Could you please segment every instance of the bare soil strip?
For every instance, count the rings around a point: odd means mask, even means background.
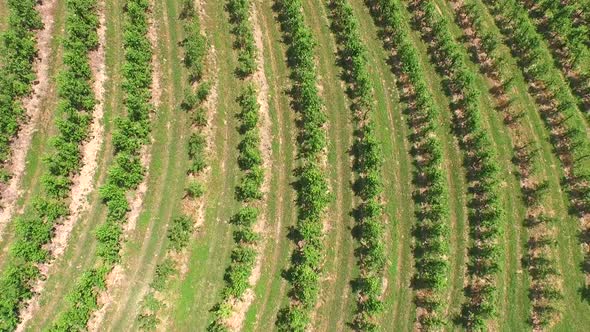
[[[21,321],[16,331],[23,331],[27,323],[40,308],[39,297],[43,290],[49,273],[55,261],[63,255],[70,235],[81,214],[88,209],[89,204],[87,197],[95,187],[93,181],[97,166],[97,156],[102,146],[104,135],[104,127],[102,122],[104,111],[104,84],[107,78],[106,74],[105,55],[106,24],[105,13],[105,4],[102,0],[98,5],[99,26],[97,30],[99,45],[97,49],[90,54],[90,63],[94,81],[93,88],[97,104],[93,112],[93,120],[91,125],[89,139],[82,147],[82,156],[83,166],[79,174],[74,177],[71,192],[71,201],[69,207],[70,214],[64,223],[57,225],[54,231],[54,238],[48,246],[49,251],[52,256],[52,260],[43,264],[39,267],[43,277],[36,282],[33,288],[36,294],[25,304],[25,309],[21,311]]]
[[[11,145],[12,154],[8,169],[12,177],[6,187],[0,188],[0,241],[2,238],[5,228],[11,219],[16,209],[17,201],[23,191],[19,187],[21,180],[25,172],[27,154],[38,123],[41,111],[40,106],[48,90],[50,79],[48,74],[51,49],[51,44],[54,34],[54,19],[57,0],[46,0],[36,8],[41,16],[43,24],[43,28],[37,32],[38,61],[34,65],[34,69],[37,79],[31,95],[23,100],[23,105],[26,111],[27,120],[22,126],[18,135]]]

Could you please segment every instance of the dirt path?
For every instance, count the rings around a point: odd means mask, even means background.
[[[23,105],[26,111],[27,120],[22,126],[18,135],[11,145],[11,157],[8,169],[12,176],[7,186],[2,188],[0,192],[0,240],[2,240],[5,228],[11,219],[16,209],[17,201],[22,192],[19,187],[22,178],[25,172],[27,154],[41,114],[40,106],[42,101],[47,93],[50,81],[49,72],[49,64],[51,53],[51,43],[53,39],[54,22],[57,0],[45,0],[37,8],[41,16],[44,28],[37,32],[37,37],[38,59],[34,65],[35,74],[37,79],[31,95],[23,100]]]

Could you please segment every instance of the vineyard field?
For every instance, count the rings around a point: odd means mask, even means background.
[[[368,331],[528,331],[585,332],[590,328],[590,13],[588,0],[303,0],[0,0],[0,332],[23,331]]]

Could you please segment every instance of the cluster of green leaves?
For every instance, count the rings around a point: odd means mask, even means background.
[[[247,77],[253,74],[257,67],[256,61],[257,51],[254,40],[252,24],[249,19],[250,18],[251,2],[250,0],[227,0],[226,8],[230,16],[230,21],[232,24],[232,32],[235,37],[234,45],[238,52],[238,66],[236,69],[236,74],[243,78]]]
[[[360,203],[355,209],[354,214],[357,224],[353,231],[358,241],[358,246],[355,251],[361,273],[354,281],[354,290],[357,296],[357,307],[352,326],[358,331],[374,331],[378,329],[377,316],[383,311],[382,294],[382,281],[386,259],[385,255],[384,238],[383,209],[380,201],[383,189],[381,180],[382,152],[374,131],[374,123],[371,118],[375,112],[373,87],[369,75],[367,59],[367,50],[360,37],[358,22],[355,17],[352,8],[347,0],[332,0],[329,5],[331,10],[332,28],[338,41],[340,60],[346,80],[349,85],[348,89],[355,126],[354,140],[352,149],[354,157],[353,168],[356,175],[354,186],[355,193],[360,199]]]
[[[498,243],[503,228],[504,210],[499,192],[500,183],[498,162],[488,134],[484,126],[480,112],[479,91],[475,85],[475,77],[472,71],[468,68],[462,46],[455,40],[450,32],[446,19],[441,16],[432,1],[422,1],[415,9],[422,12],[421,23],[425,38],[431,38],[434,44],[434,61],[444,74],[449,84],[449,93],[458,94],[462,98],[453,106],[457,108],[455,114],[455,130],[464,152],[464,163],[466,167],[470,193],[468,216],[470,227],[469,233],[472,240],[468,252],[469,257],[468,272],[471,280],[465,289],[467,300],[463,305],[460,319],[465,328],[472,330],[485,330],[486,320],[496,316],[497,298],[496,276],[500,269],[499,260],[501,256],[501,248]]]
[[[413,287],[417,290],[415,302],[423,311],[418,320],[422,328],[427,331],[441,329],[446,322],[442,311],[444,304],[442,296],[448,285],[449,257],[448,239],[449,233],[448,222],[449,214],[447,182],[443,170],[443,159],[441,142],[437,136],[439,112],[425,79],[426,75],[420,61],[419,53],[413,44],[409,33],[410,29],[403,14],[401,5],[398,1],[386,0],[367,1],[375,20],[380,22],[385,36],[390,40],[392,46],[397,52],[396,62],[400,73],[407,76],[413,94],[411,107],[408,111],[408,126],[414,130],[409,139],[413,144],[412,149],[414,170],[414,183],[417,187],[413,195],[416,206],[417,223],[413,231],[415,240],[414,251],[416,272],[413,278]]]
[[[192,233],[194,228],[193,226],[194,222],[191,217],[185,215],[181,215],[174,218],[168,228],[167,236],[169,243],[168,245],[169,249],[176,251],[180,251],[188,245],[190,237]]]
[[[183,20],[183,26],[185,37],[181,44],[184,49],[184,64],[189,72],[189,79],[193,82],[201,80],[204,70],[204,59],[207,53],[207,44],[205,38],[201,32],[201,27],[194,5],[191,1],[183,1],[181,16]]]
[[[86,137],[95,101],[91,85],[91,72],[87,53],[98,45],[98,39],[96,33],[98,22],[96,11],[96,4],[94,0],[72,0],[67,2],[65,27],[66,35],[63,41],[64,52],[63,54],[64,68],[58,76],[58,92],[59,100],[57,112],[59,116],[56,122],[58,132],[50,141],[54,149],[46,158],[47,172],[42,179],[42,193],[33,199],[32,206],[26,209],[24,215],[17,217],[15,221],[15,240],[10,252],[10,260],[0,279],[0,331],[11,331],[18,325],[20,304],[31,296],[32,281],[39,277],[38,264],[47,261],[50,255],[45,246],[51,241],[54,224],[69,213],[66,200],[69,195],[73,175],[78,172],[81,166],[80,145]],[[38,16],[32,12],[33,6],[27,2],[19,4],[13,3],[25,16],[20,19],[31,19],[31,27],[38,27]],[[24,91],[30,89],[25,87],[16,74],[14,84]],[[18,25],[16,16],[11,18],[11,25]],[[13,59],[9,66],[16,65],[17,60]],[[26,70],[21,66],[21,74],[25,75]],[[34,43],[33,35],[29,35],[30,42]],[[30,75],[27,81],[34,79]]]
[[[205,151],[207,142],[202,132],[208,122],[206,112],[202,105],[209,95],[212,86],[210,82],[202,80],[205,73],[205,62],[207,51],[207,42],[201,31],[200,22],[192,0],[185,0],[182,5],[181,16],[185,35],[185,39],[180,43],[184,50],[184,64],[189,74],[189,87],[181,104],[180,108],[187,113],[192,120],[191,127],[192,132],[187,143],[187,153],[191,163],[187,172],[188,182],[185,190],[186,194],[183,199],[195,200],[203,196],[205,189],[197,178],[207,167]],[[171,276],[177,271],[176,262],[169,255],[173,252],[179,252],[186,248],[195,229],[193,218],[188,215],[179,215],[172,219],[167,231],[168,246],[165,259],[157,265],[154,277],[150,284],[151,290],[142,301],[140,311],[136,317],[140,330],[149,331],[156,330],[161,321],[158,317],[158,313],[164,304],[156,298],[156,295],[164,291]]]
[[[0,165],[4,164],[10,156],[9,144],[19,128],[19,124],[24,114],[21,98],[30,94],[35,75],[33,68],[33,63],[37,55],[35,31],[43,27],[40,16],[36,9],[37,1],[31,0],[8,0],[7,4],[8,10],[8,28],[0,37],[0,127]],[[0,169],[0,182],[5,182],[10,176],[5,169]]]
[[[553,64],[553,60],[541,36],[536,31],[528,16],[527,10],[518,2],[511,0],[488,0],[486,3],[494,13],[498,26],[502,26],[502,32],[509,42],[514,54],[518,57],[520,66],[527,80],[532,84],[540,86],[546,98],[552,107],[548,110],[541,113],[546,126],[551,133],[551,143],[562,162],[569,170],[567,176],[568,192],[572,201],[572,207],[575,213],[582,215],[590,213],[590,143],[581,113],[563,77]],[[590,274],[590,252],[586,252],[582,268],[586,274]],[[586,300],[590,302],[590,286],[586,285],[582,292]],[[590,236],[588,229],[583,229],[581,239],[587,243]]]
[[[254,227],[260,213],[259,209],[254,205],[263,198],[261,188],[264,178],[264,172],[258,125],[260,117],[260,106],[257,100],[257,92],[253,82],[248,82],[236,101],[240,107],[240,111],[237,115],[239,122],[238,131],[242,138],[238,146],[238,165],[243,175],[235,190],[235,197],[242,205],[236,214],[231,218],[230,223],[235,226],[233,236],[236,244],[231,255],[231,262],[224,274],[225,285],[222,291],[222,299],[212,310],[215,318],[208,327],[208,331],[228,331],[225,321],[232,312],[230,304],[232,300],[241,299],[245,292],[250,287],[249,280],[255,265],[257,254],[255,247],[260,236],[255,232]],[[251,3],[249,0],[228,0],[227,7],[232,25],[232,31],[236,39],[234,44],[238,50],[238,66],[236,70],[238,76],[244,79],[253,74],[256,68],[256,52],[251,25],[249,20]]]
[[[306,26],[302,10],[301,0],[276,0],[275,7],[279,14],[279,19],[288,48],[287,55],[291,73],[292,87],[291,92],[292,104],[299,117],[298,149],[301,165],[295,172],[296,179],[295,188],[297,193],[298,221],[293,230],[293,241],[298,244],[291,257],[291,265],[285,274],[292,287],[290,293],[291,303],[279,311],[276,324],[280,331],[304,331],[310,320],[310,315],[318,299],[321,265],[323,258],[323,226],[322,219],[330,198],[325,174],[320,165],[322,154],[326,147],[326,136],[324,126],[326,119],[317,85],[317,76],[314,60],[314,48],[316,44],[309,27]]]
[[[164,303],[157,299],[154,293],[150,292],[151,293],[146,294],[140,304],[141,311],[137,318],[139,329],[145,331],[151,331],[155,330],[158,326],[161,320],[157,316],[157,312],[164,307],[165,307]]]
[[[136,188],[143,179],[144,169],[140,160],[140,150],[148,140],[151,105],[151,94],[150,87],[152,82],[151,69],[151,46],[147,36],[148,24],[147,15],[149,4],[147,0],[128,0],[125,4],[125,33],[123,37],[123,45],[125,53],[125,60],[122,71],[123,79],[124,102],[127,116],[115,119],[115,130],[113,134],[114,160],[108,171],[105,183],[99,190],[100,196],[107,209],[107,221],[96,229],[96,236],[98,241],[97,256],[102,259],[99,270],[104,272],[98,276],[103,284],[107,274],[120,259],[122,228],[121,224],[125,222],[129,206],[126,195],[127,191]],[[86,326],[92,312],[96,307],[98,293],[94,283],[87,283],[83,278],[77,282],[74,294],[84,293],[89,295],[83,298],[76,296],[70,296],[70,306],[57,317],[52,329],[57,330],[76,330]],[[83,304],[88,301],[96,304],[91,308]],[[91,268],[88,273],[92,273],[96,268]]]
[[[562,64],[562,69],[566,74],[566,68],[572,68],[577,74],[575,80],[570,79],[570,85],[577,93],[582,105],[590,107],[590,51],[588,43],[590,31],[586,25],[575,25],[572,14],[575,10],[576,5],[571,3],[562,3],[557,1],[545,0],[541,0],[535,2],[533,7],[529,14],[535,13],[543,17],[541,19],[533,22],[538,22],[539,32],[544,33],[546,38],[554,40],[559,47],[559,49],[550,48],[556,59],[561,59],[556,62]]]

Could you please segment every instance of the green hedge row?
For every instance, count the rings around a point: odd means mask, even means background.
[[[562,3],[557,1],[545,0],[531,2],[523,2],[530,10],[528,13],[531,18],[539,16],[532,20],[538,25],[537,31],[543,34],[549,40],[553,40],[558,49],[550,48],[555,58],[561,66],[562,71],[566,78],[568,69],[571,69],[577,77],[568,79],[571,89],[576,92],[579,100],[579,104],[581,108],[586,108],[589,119],[590,117],[590,75],[590,45],[587,44],[590,32],[587,26],[576,24],[572,15],[576,9],[576,3]]]
[[[555,68],[553,60],[543,39],[529,19],[527,9],[520,3],[513,0],[485,0],[486,4],[495,15],[497,23],[519,61],[519,65],[529,83],[540,87],[542,93],[546,95],[549,101],[550,109],[540,113],[551,136],[550,141],[555,151],[568,171],[566,181],[569,196],[572,202],[572,212],[580,216],[590,213],[590,141],[580,109],[576,106],[576,102],[559,70]],[[586,251],[582,269],[585,274],[590,275],[590,251]],[[590,285],[587,284],[580,290],[586,301],[590,302]],[[590,230],[583,228],[580,238],[585,244],[589,244]]]
[[[15,240],[10,250],[10,258],[0,280],[0,331],[10,331],[15,329],[19,321],[19,313],[22,303],[34,295],[31,288],[34,281],[40,277],[38,264],[46,262],[51,258],[45,246],[52,240],[54,225],[68,215],[67,200],[72,182],[71,177],[78,172],[81,166],[81,157],[80,146],[87,136],[95,101],[91,85],[91,72],[87,53],[98,46],[97,30],[98,20],[96,13],[96,4],[94,0],[70,0],[66,7],[65,37],[63,41],[63,55],[64,69],[60,72],[58,79],[57,134],[49,141],[54,150],[45,158],[47,173],[42,176],[42,193],[32,199],[32,206],[27,207],[24,214],[15,219]],[[27,13],[26,18],[34,20],[38,16],[26,8],[28,2],[23,2],[21,10]],[[34,78],[30,76],[22,82],[29,81]],[[23,92],[30,89],[22,85]],[[16,24],[14,15],[12,25]],[[32,21],[33,27],[38,24]]]
[[[383,159],[380,143],[375,135],[373,115],[375,111],[373,87],[368,69],[367,50],[360,37],[358,22],[348,1],[344,0],[333,0],[328,3],[331,10],[332,29],[336,37],[339,49],[340,63],[343,68],[345,80],[348,84],[348,92],[355,125],[353,147],[353,168],[356,178],[353,187],[361,202],[353,211],[356,221],[356,225],[353,231],[358,243],[355,253],[357,257],[360,274],[353,282],[357,301],[356,313],[351,323],[355,330],[364,331],[373,331],[378,329],[377,317],[383,310],[383,295],[382,282],[386,259],[384,240],[383,210],[381,202],[383,187],[381,179],[381,171]]]
[[[323,103],[319,94],[317,83],[317,75],[314,60],[314,48],[316,44],[310,29],[306,26],[302,10],[301,0],[277,0],[275,4],[285,41],[288,47],[287,55],[291,73],[292,87],[291,91],[292,105],[299,118],[297,122],[299,129],[297,137],[300,166],[295,171],[296,181],[295,186],[297,197],[298,219],[293,231],[293,240],[297,245],[291,257],[291,267],[284,273],[291,285],[290,304],[279,311],[276,324],[279,331],[304,331],[310,322],[310,316],[318,300],[321,269],[324,251],[322,218],[330,199],[325,173],[320,164],[323,153],[326,149],[326,137],[325,128],[326,116],[323,110]]]
[[[97,228],[96,235],[98,242],[97,255],[100,259],[97,266],[84,272],[83,277],[77,282],[73,292],[69,296],[70,305],[56,317],[50,330],[55,331],[63,331],[84,330],[93,311],[97,309],[97,299],[99,291],[104,288],[106,276],[116,263],[120,261],[122,225],[125,221],[129,206],[126,195],[128,191],[136,188],[144,177],[144,168],[141,164],[140,153],[142,146],[148,142],[150,120],[149,114],[152,109],[150,87],[152,82],[151,63],[151,46],[147,37],[148,27],[147,15],[149,4],[147,0],[127,0],[125,4],[125,8],[123,44],[125,57],[122,69],[124,101],[126,116],[115,119],[115,130],[113,134],[114,160],[108,171],[105,183],[99,190],[100,196],[107,209],[106,222]]]
[[[235,226],[233,237],[236,244],[231,255],[231,262],[224,274],[225,285],[222,291],[222,300],[212,308],[214,318],[208,327],[208,331],[228,331],[225,321],[232,312],[231,301],[241,299],[250,286],[249,280],[255,265],[258,254],[256,248],[260,235],[255,232],[254,227],[260,213],[258,206],[263,196],[261,189],[264,178],[262,154],[260,147],[260,136],[258,127],[260,116],[259,112],[260,106],[257,100],[257,92],[253,82],[244,82],[245,86],[243,91],[236,100],[241,110],[236,116],[239,121],[238,131],[242,138],[238,146],[238,165],[243,175],[235,190],[235,197],[242,204],[237,213],[230,219],[230,223]],[[238,53],[238,64],[236,72],[240,78],[245,79],[254,73],[257,68],[256,58],[257,54],[250,17],[251,8],[252,4],[250,0],[228,0],[226,7],[229,13],[230,21],[235,39],[234,43]]]
[[[415,302],[421,312],[418,318],[421,328],[428,331],[442,328],[447,322],[442,311],[445,306],[443,295],[448,288],[449,258],[448,237],[450,233],[449,228],[449,196],[448,185],[443,170],[443,158],[441,141],[437,136],[440,111],[436,104],[425,80],[426,75],[420,61],[419,53],[413,44],[409,33],[410,29],[403,14],[403,10],[399,1],[381,0],[368,0],[367,3],[377,22],[382,26],[384,37],[388,39],[396,53],[395,62],[400,73],[407,76],[412,95],[408,112],[408,126],[414,130],[409,138],[413,144],[411,153],[414,157],[414,184],[418,188],[413,195],[416,206],[416,216],[418,221],[413,231],[415,240],[414,247],[415,266],[416,270],[412,283],[416,291]]]
[[[414,9],[415,13],[421,12],[420,23],[425,39],[431,38],[434,43],[434,61],[448,81],[450,93],[461,95],[461,99],[454,104],[455,112],[454,120],[456,133],[464,153],[464,164],[467,169],[469,188],[468,218],[471,241],[468,251],[469,262],[468,267],[469,282],[465,289],[466,301],[462,306],[461,321],[465,328],[472,330],[481,330],[486,328],[486,320],[495,317],[497,310],[497,294],[496,277],[501,267],[499,262],[502,255],[501,248],[498,244],[504,225],[504,209],[500,195],[499,165],[489,135],[484,127],[480,110],[479,91],[475,85],[475,77],[472,71],[468,68],[462,46],[455,40],[450,32],[446,19],[441,16],[432,1],[421,1]]]
[[[10,142],[19,130],[19,126],[25,111],[22,104],[21,99],[32,92],[32,84],[35,79],[35,73],[33,69],[33,63],[37,55],[35,31],[44,27],[36,7],[39,2],[32,0],[9,0],[6,4],[8,8],[8,29],[0,35],[0,141],[0,167],[10,158]],[[6,182],[11,175],[1,167],[0,172],[0,182]]]
[[[230,22],[232,25],[232,32],[235,37],[234,45],[238,53],[238,65],[236,69],[236,73],[239,77],[244,78],[250,76],[256,71],[257,67],[256,59],[257,55],[257,50],[255,45],[252,25],[250,21],[251,1],[249,0],[228,0],[226,4],[226,8],[230,16]]]

